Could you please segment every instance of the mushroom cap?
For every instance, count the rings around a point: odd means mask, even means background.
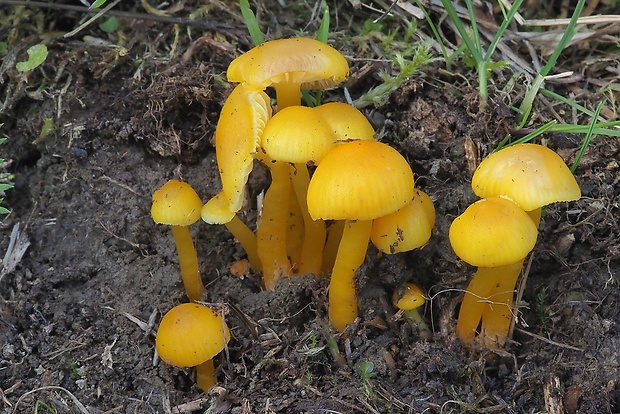
[[[310,38],[292,38],[290,39],[282,39],[266,42],[250,50],[232,61],[227,69],[227,77],[230,82],[246,83],[263,91],[266,87],[281,83],[297,84],[306,89],[322,89],[335,86],[343,81],[349,73],[348,63],[342,54],[327,44]]]
[[[413,200],[405,206],[393,213],[378,218],[373,221],[371,232],[371,240],[376,247],[381,251],[388,254],[392,254],[402,252],[409,251],[422,246],[427,243],[431,236],[432,229],[435,223],[435,209],[431,198],[421,190],[415,189]]]
[[[274,160],[287,162],[304,164],[310,162],[318,163],[336,144],[336,137],[327,123],[314,108],[299,106],[291,106],[278,111],[267,123],[263,131],[261,145],[269,157]]]
[[[479,200],[471,205],[459,216],[452,222],[449,232],[449,239],[455,253],[464,261],[474,266],[483,267],[495,267],[515,263],[523,259],[533,248],[536,242],[538,232],[537,227],[525,211],[509,199],[496,197]]]
[[[234,89],[222,108],[215,134],[216,157],[224,194],[230,211],[237,212],[242,206],[246,182],[253,167],[253,159],[259,147],[260,139],[266,124],[272,113],[269,97],[263,91],[254,91],[245,85],[241,84]]]
[[[475,172],[472,179],[472,187],[475,194],[482,198],[502,196],[507,196],[527,212],[555,202],[579,200],[581,194],[580,189],[573,175],[560,156],[550,149],[538,144],[525,143],[510,146],[490,155],[481,162]]]
[[[386,144],[377,141],[359,140],[344,143],[337,146],[326,155],[316,169],[309,184],[307,196],[309,213],[313,219],[354,220],[371,220],[392,213],[406,205],[414,198],[414,178],[409,164],[397,151]]]
[[[176,180],[170,180],[153,193],[152,200],[151,215],[154,221],[159,224],[187,226],[191,225],[200,219],[200,211],[202,207],[202,203],[199,197],[193,188],[187,183]]]
[[[315,107],[314,110],[319,113],[322,118],[327,122],[337,137],[338,141],[359,140],[375,140],[375,133],[374,129],[364,114],[359,110],[353,106],[342,102],[332,102]]]
[[[230,333],[221,316],[206,306],[195,303],[185,303],[176,306],[166,313],[160,323],[156,337],[156,348],[159,356],[166,363],[182,368],[195,366],[209,360],[222,351],[230,339]]]
[[[407,283],[404,288],[401,296],[399,290],[400,289],[396,289],[393,294],[392,300],[394,305],[398,308],[405,311],[416,309],[424,305],[426,300],[423,292],[420,287],[412,283]]]
[[[230,222],[234,217],[236,213],[230,210],[226,195],[222,192],[220,192],[206,203],[201,209],[201,216],[204,221],[209,224],[225,224]]]

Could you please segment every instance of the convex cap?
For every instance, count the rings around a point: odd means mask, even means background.
[[[475,194],[482,198],[502,196],[507,196],[526,211],[531,211],[555,202],[579,200],[581,194],[580,189],[573,175],[560,156],[548,148],[538,144],[525,143],[510,146],[490,155],[481,162],[475,172],[472,179],[472,187]]]

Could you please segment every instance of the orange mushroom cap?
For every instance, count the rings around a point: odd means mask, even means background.
[[[310,38],[292,38],[269,41],[254,48],[233,60],[230,64],[227,71],[227,77],[230,82],[241,82],[262,90],[269,86],[281,83],[297,84],[306,89],[322,89],[335,86],[344,80],[349,72],[348,63],[342,54],[327,44]]]
[[[391,254],[413,250],[426,244],[430,238],[435,222],[435,209],[432,200],[427,194],[420,190],[416,189],[413,200],[405,206],[393,213],[378,218],[373,221],[371,233],[371,240],[376,247],[384,253]]]
[[[176,180],[170,180],[153,193],[152,200],[151,214],[154,221],[159,224],[182,226],[188,226],[194,223],[200,219],[200,211],[202,207],[202,203],[199,197],[193,188],[187,183]]]
[[[510,146],[490,155],[481,162],[474,174],[472,180],[472,187],[475,194],[482,198],[502,196],[507,196],[527,212],[555,202],[579,200],[581,194],[580,189],[573,175],[560,156],[549,148],[537,144],[525,143]]]
[[[336,147],[325,156],[315,171],[308,189],[308,211],[313,219],[328,219],[371,220],[392,213],[406,205],[413,199],[414,189],[414,178],[409,164],[396,150],[381,142],[364,140],[346,142]]]
[[[455,253],[466,262],[474,266],[485,267],[494,267],[511,264],[522,260],[534,247],[537,237],[537,227],[524,210],[512,201],[504,198],[493,197],[480,200],[472,204],[459,216],[452,223],[449,232],[449,239]]]
[[[392,299],[394,306],[402,310],[406,311],[416,309],[424,305],[426,301],[424,294],[420,287],[412,283],[407,283],[404,288],[401,294],[397,288],[394,292]]]
[[[261,146],[272,160],[303,164],[310,162],[318,163],[335,145],[336,137],[327,123],[314,108],[299,106],[290,106],[279,111],[268,121],[263,132]]]
[[[364,114],[356,108],[348,104],[340,102],[331,102],[313,108],[328,124],[332,129],[339,141],[356,140],[375,140],[375,133],[374,129]]]
[[[230,333],[221,316],[206,306],[195,303],[186,303],[174,307],[164,315],[160,323],[156,338],[156,349],[161,359],[168,364],[183,368],[196,366],[211,359],[221,352],[230,339]]]

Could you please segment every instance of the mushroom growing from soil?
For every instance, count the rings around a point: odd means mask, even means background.
[[[329,45],[310,38],[293,38],[269,41],[254,48],[233,60],[227,69],[227,77],[230,82],[238,82],[258,91],[264,91],[268,86],[276,89],[277,107],[279,111],[291,106],[299,106],[301,102],[301,89],[323,89],[335,86],[344,80],[350,71],[345,57]],[[292,266],[286,252],[286,227],[288,222],[289,204],[291,188],[290,173],[294,173],[286,163],[265,158],[263,160],[270,170],[272,182],[263,199],[262,217],[257,232],[257,251],[263,267],[263,274],[266,289],[272,290],[280,277],[292,274]]]
[[[182,281],[186,292],[191,301],[200,300],[205,289],[198,270],[198,262],[195,247],[189,230],[189,226],[199,220],[202,203],[196,192],[189,184],[176,180],[170,180],[153,193],[152,199],[151,216],[156,223],[170,225],[176,244]]]
[[[156,347],[159,357],[168,364],[181,368],[196,367],[196,383],[206,394],[217,382],[214,372],[213,358],[222,351],[230,339],[230,332],[222,317],[206,306],[196,303],[185,303],[174,307],[164,315],[160,323],[156,337]]]
[[[409,164],[396,150],[385,144],[375,141],[363,140],[343,143],[332,150],[321,161],[312,177],[308,190],[308,208],[312,219],[335,220],[346,220],[331,277],[329,292],[329,310],[330,324],[341,332],[358,317],[357,294],[355,284],[355,273],[364,261],[370,237],[373,220],[396,211],[410,202],[414,194],[414,178]]]
[[[542,207],[557,202],[578,200],[581,195],[580,189],[573,175],[560,156],[550,149],[541,145],[528,143],[512,145],[492,154],[483,160],[476,170],[472,179],[472,187],[475,194],[482,198],[495,197],[508,198],[525,210],[537,228],[540,222]],[[504,306],[487,307],[482,318],[486,329],[484,337],[488,346],[502,346],[508,333],[512,315],[507,313]],[[495,292],[491,300],[510,305],[512,314],[513,288]],[[523,262],[512,264],[507,272],[517,278]]]
[[[525,211],[511,200],[498,197],[492,197],[475,202],[452,222],[449,233],[450,242],[455,253],[463,260],[478,269],[466,290],[459,313],[456,330],[457,335],[465,345],[472,345],[479,327],[479,334],[486,346],[497,348],[505,343],[513,313],[512,298],[523,260],[535,245],[537,236],[537,227]]]
[[[422,290],[419,286],[413,283],[406,283],[403,289],[395,289],[392,299],[393,305],[397,308],[403,311],[405,317],[409,323],[414,329],[417,328],[421,333],[426,332],[423,336],[428,336],[430,333],[430,329],[417,310],[424,305],[426,301],[426,299]]]

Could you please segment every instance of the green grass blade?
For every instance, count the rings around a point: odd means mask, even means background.
[[[258,22],[254,13],[250,7],[249,0],[239,0],[240,9],[242,14],[243,19],[246,26],[251,37],[252,41],[255,46],[262,44],[265,40],[264,35],[260,29]]]
[[[580,162],[594,134],[596,122],[600,114],[603,104],[602,100],[598,105],[592,118],[592,122],[590,123],[588,131],[582,143],[582,145],[573,163],[569,169],[574,173]]]
[[[523,1],[524,0],[516,0],[506,16],[505,16],[504,20],[498,29],[491,42],[489,46],[485,55],[485,61],[489,62],[499,42],[503,36],[509,25],[512,21]]]
[[[557,100],[564,103],[577,110],[591,117],[595,116],[594,115],[594,111],[592,111],[570,99],[544,88],[540,89],[541,94]],[[600,117],[599,121],[604,121],[604,117]]]
[[[579,0],[568,25],[562,37],[549,59],[547,63],[541,70],[534,80],[532,86],[522,101],[519,111],[521,115],[521,121],[519,127],[520,129],[526,124],[532,109],[533,102],[544,81],[544,79],[555,65],[560,54],[573,37],[575,33],[575,27],[586,0]]]
[[[421,9],[425,17],[425,19],[436,40],[440,47],[443,56],[446,63],[446,70],[451,72],[451,62],[453,57],[449,55],[448,51],[443,42],[440,35],[438,30],[431,18],[426,9],[419,0],[415,0],[417,7]]]
[[[458,32],[476,62],[482,61],[482,52],[475,47],[474,43],[469,35],[466,30],[456,12],[455,8],[450,0],[441,0],[444,7],[450,19],[457,29]]]
[[[317,40],[327,44],[328,39],[330,23],[329,7],[325,1],[323,0],[321,4],[321,8],[323,12],[323,16],[315,37]]]

